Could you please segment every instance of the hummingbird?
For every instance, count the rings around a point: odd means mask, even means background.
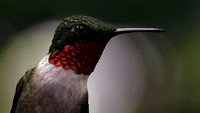
[[[76,15],[69,17],[65,18],[57,27],[53,38],[52,43],[46,56],[33,68],[27,71],[21,78],[17,84],[12,106],[10,113],[89,113],[88,95],[87,86],[87,82],[90,74],[94,71],[96,64],[97,64],[106,45],[111,38],[117,35],[125,33],[138,32],[162,32],[165,30],[158,28],[116,28],[104,23],[101,21],[92,17],[81,15]]]

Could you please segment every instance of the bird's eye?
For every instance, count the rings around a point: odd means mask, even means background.
[[[85,26],[81,25],[76,25],[75,28],[75,33],[80,35],[81,34],[85,33],[86,29]]]

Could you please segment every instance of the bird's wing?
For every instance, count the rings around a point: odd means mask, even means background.
[[[24,74],[26,75],[22,76],[18,83],[16,87],[16,91],[14,97],[12,107],[10,113],[15,113],[15,112],[19,98],[20,98],[22,92],[25,85],[25,81],[27,81],[27,78],[31,78],[29,77],[33,75],[31,73],[33,72],[34,68],[33,68],[29,70]]]
[[[23,89],[24,83],[24,78],[25,74],[19,81],[17,85],[16,90],[13,101],[12,107],[10,113],[15,113],[15,110],[19,99]]]

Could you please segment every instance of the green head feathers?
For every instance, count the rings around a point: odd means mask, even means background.
[[[116,29],[106,24],[105,24],[101,21],[97,19],[90,17],[82,15],[75,15],[77,16],[73,16],[65,18],[64,21],[68,23],[72,23],[83,24],[89,27],[95,31],[104,33],[111,32],[115,31]]]
[[[99,20],[96,19],[91,17],[80,15],[76,15],[78,16],[73,16],[65,18],[63,22],[60,23],[55,32],[54,38],[53,38],[51,47],[50,48],[49,52],[52,53],[53,51],[63,49],[64,46],[67,45],[72,44],[78,41],[87,40],[92,40],[104,43],[107,43],[109,39],[113,36],[113,34],[116,30],[116,29],[110,26],[105,24]]]

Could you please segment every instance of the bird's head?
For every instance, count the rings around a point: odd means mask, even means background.
[[[73,16],[65,18],[63,22],[61,22],[59,26],[57,28],[49,50],[50,57],[49,58],[49,62],[57,66],[62,66],[66,69],[73,69],[76,73],[81,74],[81,73],[87,75],[91,74],[93,71],[102,53],[104,48],[109,40],[114,36],[119,34],[133,32],[158,32],[163,31],[162,29],[154,28],[115,28],[108,25],[102,22],[101,21],[91,17],[80,15],[76,15],[78,16]]]
[[[50,52],[52,52],[56,50],[62,50],[65,45],[69,45],[73,44],[77,42],[84,41],[89,41],[100,42],[104,44],[106,44],[108,41],[113,35],[113,34],[116,30],[116,29],[102,22],[101,21],[91,17],[80,15],[76,15],[78,16],[73,16],[65,18],[63,22],[60,23],[55,32],[54,38],[52,42],[52,44],[50,48]]]

